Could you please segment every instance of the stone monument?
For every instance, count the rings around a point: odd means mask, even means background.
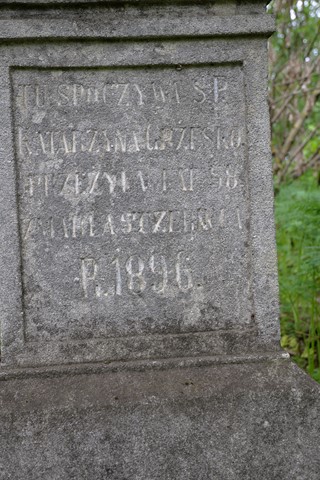
[[[320,478],[320,387],[297,368],[280,349],[269,120],[267,98],[267,39],[274,29],[273,17],[266,14],[263,0],[195,1],[0,0],[1,102],[0,154],[2,182],[0,191],[1,249],[0,480],[88,480],[183,480],[284,479],[315,480]]]

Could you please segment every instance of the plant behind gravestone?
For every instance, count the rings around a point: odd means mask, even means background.
[[[269,8],[276,16],[277,25],[276,32],[271,39],[269,51],[270,63],[270,114],[272,129],[272,146],[273,160],[276,189],[284,182],[298,177],[311,168],[320,171],[320,132],[319,128],[320,120],[320,6],[319,2],[312,0],[274,0]]]
[[[300,366],[307,369],[313,378],[320,381],[320,190],[318,182],[311,171],[289,185],[283,185],[276,199],[276,216],[280,290],[282,346],[288,350]]]

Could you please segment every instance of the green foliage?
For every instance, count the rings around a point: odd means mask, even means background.
[[[273,0],[269,8],[276,16],[276,32],[270,40],[270,83],[269,94],[272,131],[272,145],[273,161],[276,186],[280,188],[282,183],[298,177],[311,168],[320,171],[320,132],[319,128],[320,110],[320,2],[313,0]]]
[[[308,371],[313,378],[320,381],[320,189],[319,185],[320,177],[309,171],[289,184],[283,184],[276,198],[276,215],[279,274],[281,314],[282,347],[289,351],[297,363]]]
[[[276,15],[276,32],[271,39],[269,51],[270,63],[270,81],[269,96],[272,132],[272,146],[276,199],[276,212],[281,314],[281,344],[293,357],[296,362],[320,382],[320,187],[320,2],[313,0],[273,0],[268,8]]]

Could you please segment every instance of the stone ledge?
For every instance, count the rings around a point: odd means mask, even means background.
[[[250,480],[257,477],[261,480],[318,480],[320,464],[319,450],[320,434],[319,421],[320,387],[291,362],[281,360],[276,362],[243,363],[162,370],[152,369],[144,372],[134,371],[72,376],[57,378],[29,378],[0,382],[0,414],[1,420],[0,443],[0,480],[74,479],[121,480],[189,479]]]
[[[75,364],[59,366],[24,368],[12,368],[0,367],[0,381],[16,379],[39,378],[59,377],[66,375],[72,376],[79,375],[111,373],[125,371],[129,371],[166,370],[176,368],[205,367],[211,366],[233,364],[238,364],[288,361],[290,357],[288,353],[280,351],[261,354],[241,355],[221,355],[196,358],[180,358],[137,361],[82,364]]]
[[[192,37],[207,38],[230,36],[249,35],[253,34],[270,36],[274,30],[274,19],[272,15],[257,15],[248,17],[247,15],[211,16],[188,17],[188,23],[181,22],[181,16],[175,15],[170,11],[155,23],[155,15],[138,16],[129,11],[123,14],[122,22],[119,22],[118,12],[115,10],[108,12],[107,22],[104,17],[92,19],[78,17],[76,21],[72,17],[51,19],[49,15],[43,18],[29,18],[25,19],[15,18],[9,19],[0,17],[0,39],[17,40],[26,38],[31,39],[75,39],[79,40],[88,39],[119,40],[140,39],[157,39],[168,38],[172,39]]]
[[[99,5],[110,5],[121,6],[129,4],[141,5],[148,4],[164,5],[181,4],[191,5],[200,4],[198,5],[212,4],[212,0],[0,0],[0,6],[3,5],[7,6],[12,5],[24,6],[29,5],[36,7],[46,6],[69,5],[75,6],[76,5],[88,5],[92,6],[96,4]],[[228,2],[220,0],[219,4],[225,4],[227,3],[237,5],[255,3],[264,5],[268,4],[271,0],[252,0],[249,2],[246,0],[239,0],[236,2]]]

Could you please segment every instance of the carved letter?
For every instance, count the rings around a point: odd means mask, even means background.
[[[127,136],[125,133],[123,137],[119,130],[118,129],[116,133],[115,144],[115,152],[119,151],[119,150],[123,153],[125,153],[127,149]]]
[[[186,128],[187,127],[182,127],[178,129],[176,129],[181,131],[181,135],[177,146],[176,149],[177,150],[179,150],[180,149],[184,139]]]
[[[36,105],[38,108],[42,108],[46,106],[47,100],[47,85],[43,85],[43,89],[41,92],[40,85],[36,85],[35,87],[36,99]]]
[[[103,233],[103,235],[109,232],[110,232],[111,235],[114,235],[115,233],[113,223],[113,218],[111,214],[108,214],[107,216],[107,220],[104,226]]]
[[[96,189],[98,179],[100,175],[100,172],[89,172],[88,175],[90,184],[89,182],[88,194],[90,195],[93,194],[95,189]]]
[[[165,217],[167,213],[166,211],[163,211],[159,212],[154,212],[154,216],[156,219],[157,220],[156,223],[153,228],[153,233],[155,233],[159,232],[160,226],[160,225],[162,221]],[[162,231],[163,233],[167,231],[166,230],[165,227]]]
[[[178,286],[181,291],[186,292],[193,287],[192,277],[191,273],[186,267],[182,267],[182,258],[181,258],[184,253],[185,252],[179,252],[177,256],[176,267],[176,279]],[[183,277],[185,278],[186,282],[183,282]]]
[[[227,178],[226,183],[226,187],[232,189],[236,188],[237,184],[238,186],[238,182],[237,180],[236,175],[232,175],[230,174],[228,168],[226,171]]]
[[[186,170],[180,169],[179,171],[179,175],[181,183],[182,190],[185,191],[193,191],[193,170],[192,168],[190,169],[184,169]],[[187,175],[189,172],[188,179],[189,182],[187,186],[187,184],[184,175],[184,173],[185,171]]]
[[[69,85],[64,84],[60,84],[59,86],[58,84],[57,92],[60,97],[62,101],[58,101],[58,105],[61,106],[68,105],[69,103],[69,98],[67,94],[70,88]]]
[[[226,91],[227,89],[227,84],[226,80],[222,77],[215,77],[214,80],[214,101],[216,104],[219,100],[220,96],[220,92]]]
[[[32,155],[32,151],[29,145],[27,138],[23,133],[23,131],[20,127],[18,131],[18,136],[19,152],[22,157],[24,156],[24,149],[26,150],[28,155]]]
[[[144,105],[143,99],[143,95],[139,86],[140,85],[134,84],[133,86],[135,87],[137,91],[139,96],[139,100],[138,104],[139,106]]]
[[[114,193],[115,188],[117,183],[116,176],[117,175],[110,175],[105,172],[104,172],[103,176],[105,176],[109,183],[109,190],[110,194]]]
[[[157,92],[157,88],[155,83],[153,81],[152,83],[153,91],[155,100],[158,101],[160,96],[163,103],[166,103],[166,100],[164,92],[160,84],[158,88],[159,90],[159,92]]]
[[[141,188],[144,193],[146,191],[148,187],[145,182],[141,171],[139,170],[137,175],[140,180]]]
[[[162,294],[164,293],[167,286],[168,278],[168,272],[166,263],[165,259],[162,255],[160,256],[158,261],[156,261],[156,259],[155,255],[150,256],[149,265],[152,273],[154,274],[158,274],[159,275],[161,279],[158,285],[154,284],[153,283],[152,289],[158,294]]]
[[[204,213],[204,219],[202,214],[201,209],[198,209],[198,229],[200,229],[200,226],[203,230],[207,230],[212,229],[212,224],[211,219],[208,212],[206,210]]]
[[[127,92],[128,88],[130,84],[118,84],[117,83],[116,88],[119,89],[119,87],[123,87],[123,90],[121,96],[120,94],[120,98],[118,102],[118,105],[122,104],[122,102]]]
[[[95,284],[96,277],[98,269],[96,262],[93,258],[86,258],[81,260],[81,272],[82,284],[84,295],[87,299],[88,297],[88,291],[90,283],[92,282]],[[96,296],[100,296],[99,291],[96,286],[95,290]]]
[[[144,268],[144,264],[141,258],[137,256],[130,256],[126,263],[128,289],[134,293],[142,293],[146,287],[146,282],[143,274]],[[133,271],[133,263],[137,263],[138,267],[138,271],[136,272]]]
[[[204,103],[206,99],[206,96],[202,88],[199,87],[198,82],[195,82],[193,85],[195,90],[201,95],[201,98],[195,98],[194,101],[200,104]]]

